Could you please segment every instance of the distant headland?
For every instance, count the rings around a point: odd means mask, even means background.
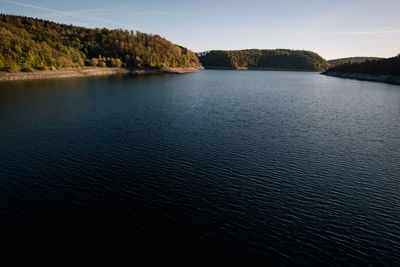
[[[247,50],[223,50],[209,51],[197,54],[201,63],[205,68],[216,69],[233,69],[240,70],[253,69],[276,70],[290,70],[313,71],[323,71],[329,68],[330,65],[327,61],[317,54],[309,51],[281,49],[267,50],[249,49]]]
[[[345,63],[334,66],[322,73],[324,75],[345,78],[348,78],[362,80],[381,82],[396,84],[400,85],[400,54],[395,57],[384,59],[367,60],[362,62],[355,63],[350,61],[350,62]]]
[[[346,63],[359,63],[364,62],[368,60],[375,60],[382,59],[384,58],[374,57],[347,57],[345,58],[341,58],[329,60],[327,60],[330,65],[334,67],[335,66]]]

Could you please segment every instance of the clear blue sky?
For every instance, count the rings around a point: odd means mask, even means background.
[[[205,0],[201,1],[183,0],[150,0],[145,1],[127,0],[67,0],[0,0],[0,13],[23,15],[46,19],[58,22],[88,27],[96,27],[119,28],[157,34],[197,52],[214,49],[277,48],[302,49],[314,51],[327,59],[352,56],[373,56],[390,57],[400,53],[400,0],[245,0]]]

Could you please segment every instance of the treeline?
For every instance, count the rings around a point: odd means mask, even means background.
[[[333,66],[335,66],[346,63],[359,63],[364,62],[368,60],[376,60],[381,59],[383,58],[373,57],[348,57],[346,58],[342,58],[330,60],[327,62]]]
[[[248,50],[236,50],[226,51],[222,50],[202,52],[198,54],[200,60],[204,67],[211,68],[252,69],[250,68],[277,69],[304,70],[317,71],[325,70],[330,66],[329,63],[316,53],[302,50],[289,50],[285,49],[267,50],[250,49]]]
[[[200,64],[195,53],[185,48],[173,44],[160,36],[131,31],[102,29],[91,29],[69,25],[65,25],[43,20],[26,17],[0,14],[0,71],[31,71],[35,69],[43,70],[69,68],[67,67],[79,68],[87,66],[110,67],[156,68],[189,67],[196,66]]]
[[[370,60],[360,63],[346,63],[332,67],[326,72],[353,73],[371,74],[380,75],[393,75],[400,76],[400,54],[395,57],[389,58],[388,59]]]

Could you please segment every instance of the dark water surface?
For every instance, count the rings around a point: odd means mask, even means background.
[[[316,73],[251,71],[207,71],[192,74],[137,77],[121,76],[0,83],[0,232],[2,241],[34,245],[44,241],[56,246],[60,244],[114,250],[129,254],[148,253],[189,265],[202,265],[218,263],[222,265],[312,264],[341,265],[400,265],[400,86],[327,77]]]

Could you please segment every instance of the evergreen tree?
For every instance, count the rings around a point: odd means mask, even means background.
[[[250,50],[215,51],[211,51],[200,53],[198,55],[200,60],[204,67],[209,67],[230,68],[234,69],[251,68],[276,69],[310,70],[318,71],[327,69],[330,65],[321,57],[315,53],[307,51],[282,49],[270,50],[266,50],[248,49]]]

